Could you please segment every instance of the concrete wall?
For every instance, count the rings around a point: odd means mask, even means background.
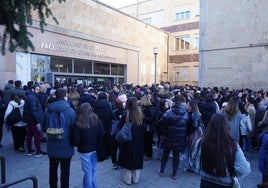
[[[204,1],[200,1],[200,63],[199,86],[221,86],[240,89],[247,87],[257,89],[263,88],[268,90],[268,86],[266,81],[268,78],[267,70],[268,66],[268,28],[266,14],[268,11],[268,1],[266,0],[251,1],[239,0],[234,1],[232,0],[217,1],[213,0],[208,0]]]

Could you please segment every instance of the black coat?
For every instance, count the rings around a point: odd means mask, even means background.
[[[216,104],[214,100],[212,101],[208,101],[204,100],[206,101],[200,101],[198,105],[199,107],[200,112],[202,115],[202,120],[204,124],[204,125],[206,128],[208,124],[210,119],[214,113],[215,114],[217,112],[217,108]]]
[[[132,130],[131,128],[132,137],[132,141],[120,144],[119,154],[119,158],[118,160],[119,166],[120,166],[129,170],[132,170],[143,169],[143,165],[144,147],[144,125],[136,126],[138,125],[132,124]],[[130,116],[129,118],[130,122],[132,118]],[[121,119],[125,119],[125,116],[124,118]]]
[[[170,147],[174,150],[181,150],[185,148],[187,144],[187,129],[190,125],[190,117],[188,112],[186,106],[180,105],[175,105],[165,113],[160,121],[161,124],[163,124],[163,144],[164,148],[166,146]]]
[[[100,99],[96,101],[93,107],[96,114],[103,124],[103,128],[104,126],[105,133],[110,135],[112,125],[113,113],[112,108],[108,100],[106,99]]]

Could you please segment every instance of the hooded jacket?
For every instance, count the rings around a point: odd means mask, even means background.
[[[163,135],[164,133],[163,140],[163,144],[165,145],[169,145],[175,149],[181,150],[181,149],[185,148],[186,144],[187,144],[186,140],[187,136],[187,129],[189,125],[190,127],[190,117],[187,111],[187,110],[186,106],[182,105],[174,105],[173,107],[164,113],[166,114],[163,115],[160,123],[163,124]]]
[[[74,150],[72,144],[71,146],[70,137],[71,129],[74,125],[76,116],[75,112],[70,106],[68,102],[62,99],[59,99],[54,102],[48,104],[42,123],[43,130],[44,129],[48,127],[47,123],[48,123],[50,113],[53,112],[63,112],[65,121],[64,132],[67,135],[61,140],[52,140],[48,139],[47,144],[47,153],[49,157],[60,158],[68,158],[74,155]]]

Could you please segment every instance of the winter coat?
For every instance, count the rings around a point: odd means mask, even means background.
[[[59,99],[54,102],[50,103],[49,103],[45,112],[44,117],[42,122],[42,126],[45,131],[48,126],[49,114],[50,116],[51,111],[54,112],[63,112],[65,121],[64,131],[65,137],[61,140],[52,140],[48,139],[47,142],[47,154],[49,157],[60,158],[68,158],[74,155],[74,152],[73,147],[70,142],[70,136],[71,130],[74,125],[76,116],[75,112],[70,106],[68,102],[62,99]]]
[[[262,142],[260,151],[259,152],[258,162],[259,170],[262,174],[267,175],[268,175],[268,133],[266,132],[267,133],[262,133],[260,136],[261,142]]]
[[[95,124],[91,124],[90,127],[91,128],[80,128],[75,125],[73,128],[71,135],[72,135],[72,139],[71,137],[72,143],[73,145],[78,147],[78,152],[83,153],[88,153],[94,151],[96,151],[98,138],[101,137],[103,137],[104,133],[103,125],[102,124],[100,120],[97,120],[99,121]]]
[[[105,133],[110,135],[112,123],[113,115],[112,107],[111,106],[107,99],[100,99],[98,100],[97,100],[93,107],[96,114],[103,124],[105,132]]]
[[[87,94],[83,93],[83,95],[82,93],[78,100],[78,106],[80,106],[82,104],[87,102],[88,103],[93,107],[96,101],[96,99],[93,95],[89,94]]]
[[[208,124],[210,119],[214,113],[215,114],[217,111],[217,106],[215,102],[216,101],[200,101],[198,105],[199,107],[200,112],[202,115],[202,119],[205,127],[207,127]]]
[[[129,170],[132,170],[143,169],[143,165],[144,147],[144,124],[138,126],[134,124],[132,124],[131,132],[132,136],[132,140],[129,142],[124,143],[120,144],[119,149],[119,157],[118,161],[119,165],[120,166]],[[125,116],[127,115],[123,115],[121,123],[125,121]],[[130,115],[129,118],[130,123],[132,118]]]
[[[147,106],[142,106],[142,111],[144,115],[145,125],[146,123],[146,128],[148,132],[154,132],[155,126],[154,128],[154,124],[156,119],[156,113],[155,109],[153,105],[145,105]]]
[[[33,92],[29,92],[27,96],[26,94],[26,98],[23,113],[23,121],[27,123],[28,124],[35,124],[35,125],[39,123],[41,124],[43,117],[43,111],[40,103],[38,99]]]
[[[21,115],[23,115],[23,110],[25,102],[23,99],[22,99],[20,103],[21,104],[19,104],[13,100],[9,102],[8,106],[5,112],[4,119],[5,122],[7,117],[10,113],[11,113],[14,108],[19,108]],[[22,127],[26,126],[26,123],[22,121],[19,122],[13,125],[14,126],[18,127]]]
[[[185,148],[187,144],[187,129],[189,125],[190,127],[190,117],[188,112],[186,106],[182,105],[174,105],[163,115],[160,123],[163,124],[164,129],[163,132],[163,146],[171,147],[174,150],[181,150]]]

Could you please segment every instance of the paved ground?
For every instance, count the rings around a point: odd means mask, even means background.
[[[3,144],[4,148],[0,149],[0,156],[4,155],[6,163],[6,182],[10,182],[20,178],[32,175],[36,176],[38,180],[38,188],[49,188],[48,179],[48,157],[36,158],[33,156],[29,157],[24,153],[17,153],[13,151],[11,133],[4,130]],[[169,176],[171,172],[171,160],[169,159],[168,165],[166,171],[166,175],[163,177],[159,177],[157,173],[160,166],[160,161],[155,158],[153,160],[144,162],[144,168],[141,173],[140,183],[131,185],[131,187],[144,188],[199,188],[200,177],[197,175],[188,175],[183,172],[183,169],[188,166],[187,164],[187,160],[182,161],[178,170],[178,176],[177,180],[172,180]],[[122,170],[114,170],[112,167],[111,160],[109,159],[103,162],[97,164],[97,182],[99,188],[122,188],[129,187],[122,182]],[[258,183],[261,182],[261,175],[258,169],[257,162],[258,152],[246,153],[247,158],[251,164],[251,172],[245,179],[240,179],[241,188],[255,188]],[[76,152],[71,163],[70,188],[81,188],[82,186],[83,173],[81,169],[81,165],[79,156],[76,150]],[[12,186],[12,188],[28,188],[33,187],[33,183],[29,180],[16,186]],[[46,152],[46,144],[42,142],[42,149]]]

